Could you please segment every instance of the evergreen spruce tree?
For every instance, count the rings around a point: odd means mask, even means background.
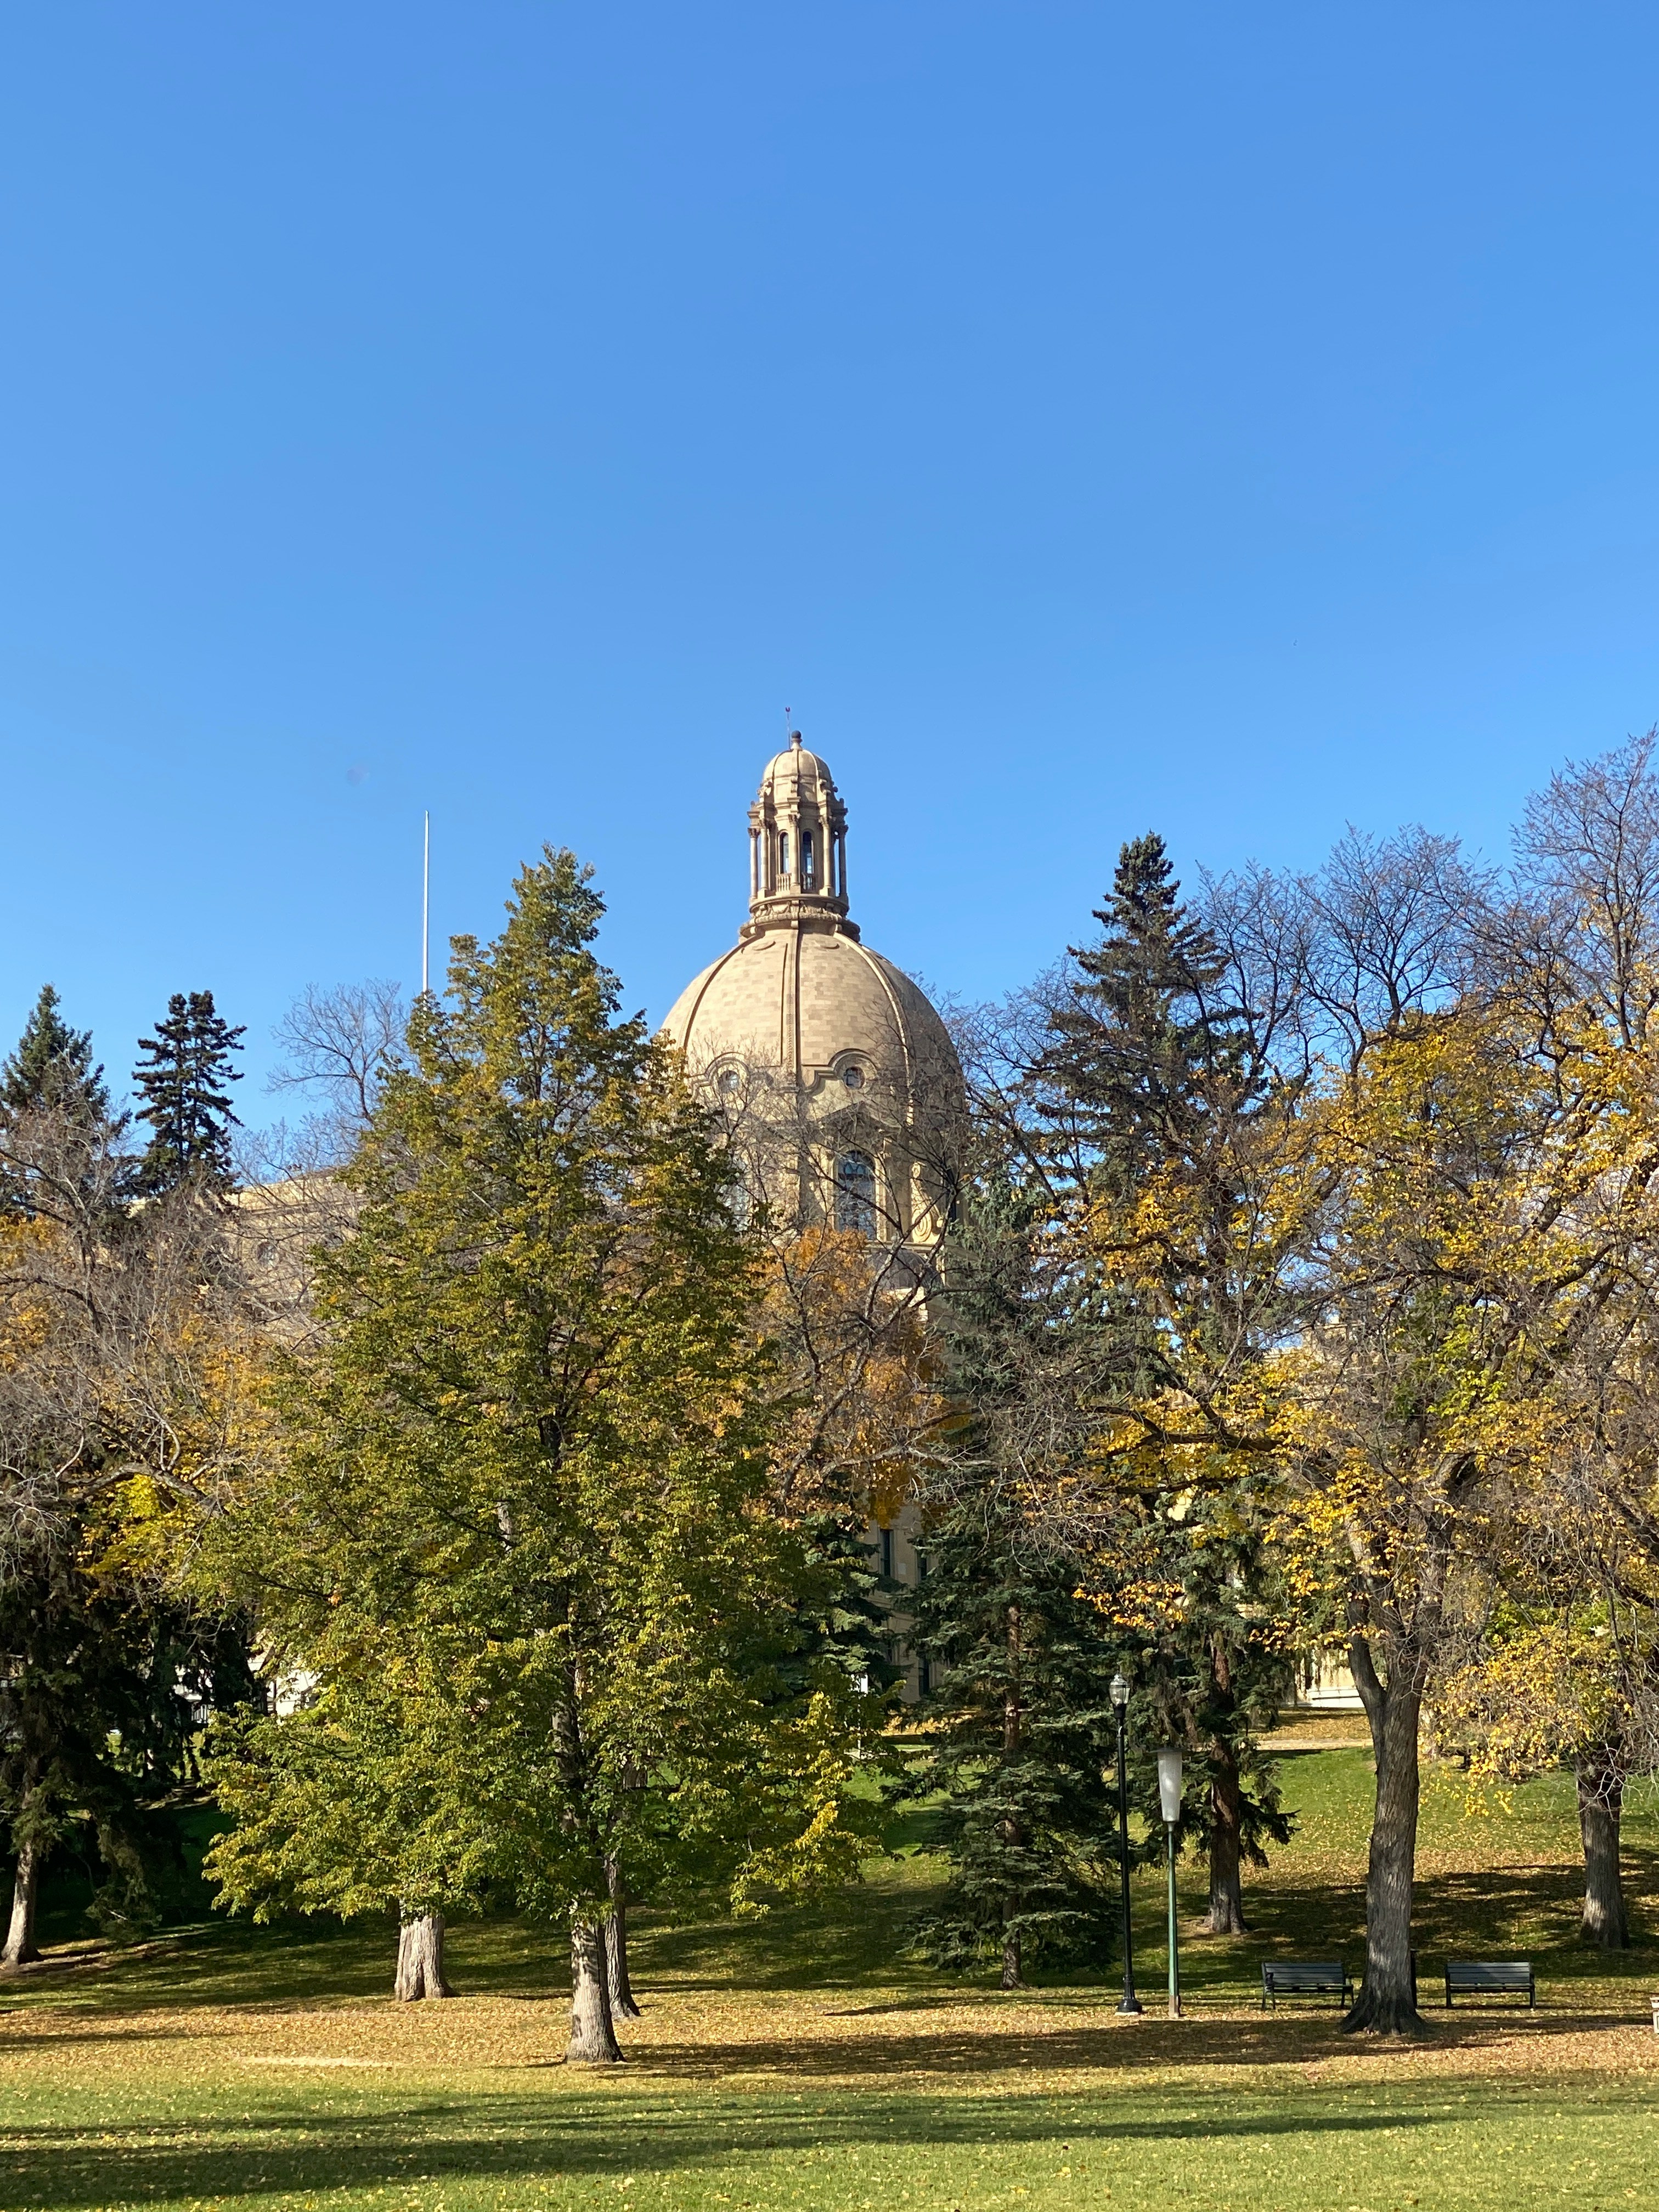
[[[848,1513],[815,1516],[799,1528],[807,1558],[817,1578],[808,1607],[798,1625],[798,1650],[786,1670],[786,1681],[804,1681],[813,1670],[826,1663],[836,1667],[879,1705],[896,1697],[905,1671],[892,1660],[892,1614],[906,1606],[909,1593],[905,1584],[882,1574],[861,1517]]]
[[[233,1180],[230,1131],[237,1124],[228,1086],[242,1078],[230,1064],[245,1030],[228,1024],[216,1012],[211,991],[173,994],[155,1036],[138,1041],[143,1060],[133,1077],[134,1090],[143,1101],[138,1118],[150,1125],[152,1134],[140,1168],[141,1186],[149,1194],[159,1194],[187,1185],[222,1194]]]
[[[1179,1626],[1164,1632],[1152,1664],[1161,1681],[1165,1727],[1182,1730],[1199,1798],[1189,1824],[1210,1850],[1212,1931],[1243,1929],[1240,1865],[1287,1833],[1270,1766],[1255,1749],[1255,1735],[1291,1687],[1288,1658],[1259,1640],[1254,1621],[1262,1566],[1260,1457],[1240,1447],[1231,1408],[1249,1402],[1283,1309],[1282,1255],[1261,1219],[1249,1181],[1258,1125],[1278,1103],[1254,1045],[1249,1012],[1227,995],[1224,964],[1211,934],[1183,908],[1162,840],[1151,833],[1123,845],[1097,944],[1074,951],[1071,986],[1050,1014],[1047,1047],[1034,1073],[1048,1150],[1073,1175],[1089,1248],[1113,1255],[1104,1304],[1120,1331],[1131,1323],[1139,1371],[1122,1403],[1144,1413],[1140,1506],[1145,1575],[1183,1591]],[[1182,1433],[1168,1448],[1158,1440],[1172,1426]]]
[[[11,1115],[27,1110],[38,1111],[61,1103],[90,1120],[106,1118],[109,1103],[101,1066],[94,1066],[91,1031],[72,1030],[62,1020],[58,993],[50,983],[44,985],[16,1048],[0,1066],[0,1110]]]
[[[1182,1840],[1194,1840],[1208,1857],[1209,1902],[1203,1928],[1213,1935],[1244,1932],[1243,1868],[1267,1866],[1269,1845],[1287,1844],[1295,1822],[1283,1808],[1275,1762],[1260,1750],[1260,1737],[1273,1729],[1294,1689],[1293,1661],[1276,1628],[1287,1610],[1283,1589],[1273,1587],[1260,1508],[1246,1482],[1193,1494],[1179,1521],[1158,1515],[1148,1549],[1154,1572],[1182,1593],[1178,1623],[1144,1640],[1139,1674],[1147,1686],[1135,1710],[1136,1739],[1143,1746],[1173,1741],[1186,1753]],[[1161,1820],[1154,1761],[1143,1754],[1136,1778],[1136,1796],[1155,1833]]]
[[[1041,1080],[1066,1101],[1092,1159],[1091,1182],[1117,1195],[1129,1194],[1174,1162],[1194,1167],[1202,1160],[1218,1105],[1237,1106],[1236,1093],[1246,1066],[1244,1016],[1222,992],[1223,963],[1212,937],[1183,910],[1163,840],[1151,832],[1122,846],[1108,904],[1095,913],[1104,931],[1097,945],[1071,950],[1076,969],[1072,988],[1050,1014],[1050,1037],[1038,1069]]]
[[[61,1202],[100,1208],[100,1229],[106,1225],[112,1200],[118,1202],[127,1178],[125,1166],[112,1176],[110,1172],[127,1124],[111,1115],[102,1068],[94,1065],[90,1032],[74,1030],[63,1021],[58,993],[50,984],[44,986],[18,1044],[0,1066],[0,1212],[33,1213],[40,1198],[42,1176],[47,1173]]]
[[[1004,1413],[1033,1393],[1033,1376],[1048,1362],[1067,1359],[1063,1301],[1042,1279],[1034,1208],[1005,1186],[970,1201],[948,1253],[949,1305],[942,1322],[955,1449],[923,1498],[926,1573],[909,1598],[913,1644],[927,1665],[933,1730],[912,1786],[941,1799],[935,1827],[952,1871],[945,1899],[918,1930],[923,1947],[941,1964],[995,1963],[1004,1988],[1019,1987],[1033,1969],[1103,1957],[1111,1940],[1109,1875],[1117,1822],[1109,1781],[1115,1726],[1107,1689],[1119,1652],[1103,1614],[1080,1592],[1079,1567],[1004,1455]]]
[[[100,1534],[95,1512],[70,1511],[28,1543],[10,1543],[0,1585],[0,1632],[10,1658],[0,1692],[0,1825],[8,1830],[15,1865],[11,1914],[0,1962],[15,1966],[37,1957],[36,1918],[41,1876],[55,1846],[65,1835],[80,1835],[83,1861],[100,1871],[89,1917],[107,1935],[131,1936],[154,1923],[155,1881],[166,1844],[146,1802],[177,1785],[188,1771],[183,1701],[177,1693],[180,1610],[92,1571],[87,1557]]]

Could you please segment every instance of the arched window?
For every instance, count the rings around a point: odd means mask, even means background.
[[[789,839],[787,833],[780,834],[779,843],[779,872],[781,877],[787,878],[790,872],[789,848]]]
[[[851,1231],[866,1237],[874,1237],[876,1225],[876,1172],[874,1162],[863,1152],[853,1151],[843,1154],[837,1161],[836,1171],[836,1224],[838,1230]]]
[[[809,829],[800,831],[800,888],[804,890],[811,890],[816,888],[814,882],[814,847],[812,833]]]

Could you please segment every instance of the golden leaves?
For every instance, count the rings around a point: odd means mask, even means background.
[[[757,1322],[773,1351],[786,1408],[773,1455],[779,1501],[791,1516],[853,1506],[889,1526],[907,1497],[919,1451],[946,1413],[928,1340],[921,1285],[913,1276],[895,1267],[891,1253],[854,1231],[811,1225],[767,1247],[763,1262]]]

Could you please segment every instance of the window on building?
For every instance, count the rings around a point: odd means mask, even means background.
[[[814,842],[811,830],[802,830],[800,840],[801,885],[804,890],[813,889],[814,856]]]
[[[851,1231],[866,1237],[873,1237],[876,1227],[876,1172],[874,1162],[864,1152],[852,1151],[842,1156],[836,1166],[836,1226],[840,1230]]]
[[[787,877],[789,873],[789,839],[787,833],[780,835],[779,844],[779,869],[781,877]]]
[[[893,1577],[894,1559],[893,1553],[893,1531],[889,1528],[882,1528],[879,1532],[879,1571],[883,1578],[890,1581]]]

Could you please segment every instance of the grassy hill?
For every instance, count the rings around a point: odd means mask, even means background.
[[[1577,1845],[1571,1779],[1558,1775],[1473,1805],[1459,1774],[1431,1768],[1425,1786],[1418,1923],[1425,1997],[1443,1953],[1534,1957],[1544,1999],[1538,2014],[1459,2010],[1423,2045],[1396,2050],[1341,2039],[1331,2011],[1255,2009],[1263,1953],[1363,1954],[1363,1873],[1371,1775],[1363,1748],[1288,1753],[1285,1795],[1300,1818],[1296,1840],[1250,1887],[1249,1937],[1185,1942],[1186,2020],[1160,2017],[1164,1966],[1161,1876],[1136,1878],[1137,1966],[1149,2012],[1139,2023],[1115,2018],[1116,1983],[1074,1982],[1015,1995],[942,1976],[901,1955],[904,1926],[941,1874],[914,1818],[859,1892],[756,1923],[672,1926],[645,1917],[635,1948],[647,2019],[625,2032],[629,2065],[599,2078],[563,2069],[564,1978],[555,1943],[516,1922],[476,1923],[453,1931],[454,2004],[399,2008],[386,2002],[393,1944],[386,1927],[190,1925],[125,1954],[75,1942],[0,1995],[0,2203],[37,2206],[577,2207],[868,2209],[1192,2205],[1196,2208],[1616,2205],[1650,2202],[1659,2161],[1659,2040],[1648,2024],[1647,1993],[1659,1984],[1659,1799],[1644,1789],[1630,1808],[1626,1867],[1643,1947],[1610,1961],[1577,1945]],[[1183,1919],[1201,1907],[1195,1869],[1183,1884]]]

